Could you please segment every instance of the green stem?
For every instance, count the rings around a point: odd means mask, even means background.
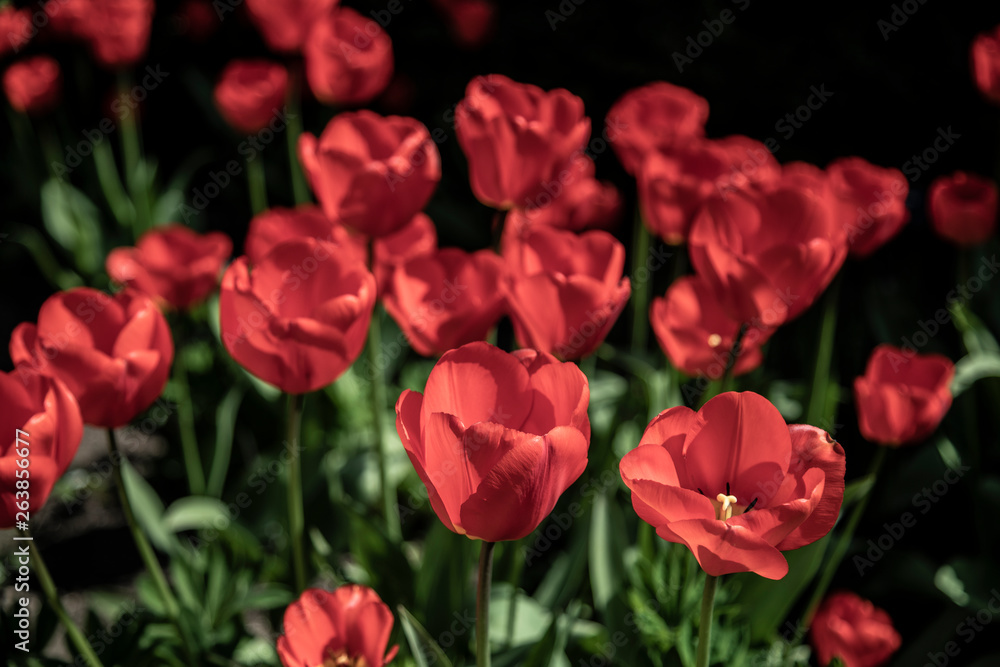
[[[198,446],[190,388],[182,355],[177,355],[174,364],[174,378],[180,395],[177,407],[179,429],[185,467],[191,495],[200,495],[205,493],[206,484],[204,471]]]
[[[695,667],[705,667],[709,666],[714,604],[719,577],[706,575],[701,606],[699,632]]]
[[[152,225],[152,216],[146,183],[147,181],[146,166],[142,158],[142,149],[137,117],[137,110],[131,110],[120,119],[121,127],[122,147],[127,187],[135,209],[135,224],[133,232],[136,239]],[[128,74],[122,72],[119,76],[119,90],[121,95],[126,96],[131,94],[131,81]]]
[[[816,610],[822,601],[830,585],[840,563],[848,550],[854,534],[874,489],[877,475],[887,455],[887,448],[879,445],[872,461],[868,476],[871,481],[867,493],[858,500],[840,537],[836,543],[826,564],[820,579],[806,608],[804,629],[808,629]]]
[[[90,667],[104,667],[91,646],[75,623],[71,619],[65,610],[58,595],[56,587],[42,557],[40,550],[36,547],[32,554],[32,570],[41,585],[50,605],[64,627],[71,642]]]
[[[268,206],[266,188],[266,182],[262,154],[247,158],[247,175],[250,201],[253,214],[256,215],[266,210]]]
[[[299,71],[293,71],[290,78],[287,94],[285,111],[287,119],[287,126],[286,133],[290,171],[295,204],[303,204],[310,202],[309,191],[298,158],[297,144],[302,131],[302,124],[300,104],[301,75]]]
[[[301,477],[301,450],[300,437],[304,394],[288,394],[287,405],[287,434],[285,446],[289,449],[287,496],[289,519],[289,530],[293,556],[293,563],[296,593],[300,593],[305,590],[306,580],[304,549],[304,508]]]
[[[489,642],[489,614],[493,560],[493,555],[495,543],[483,541],[479,561],[476,606],[477,610],[476,627],[477,667],[490,667],[491,657]]]
[[[828,404],[829,382],[836,327],[838,300],[841,279],[838,275],[824,297],[823,311],[809,401],[806,416],[806,423],[826,427],[834,416],[827,414]]]
[[[633,293],[632,303],[633,309],[631,352],[638,355],[646,349],[648,341],[649,318],[648,314],[651,276],[646,274],[645,279],[640,279],[639,269],[645,266],[649,254],[650,242],[650,234],[643,222],[640,210],[637,207],[634,226],[633,247],[632,285]]]
[[[163,601],[169,617],[174,623],[179,625],[179,606],[168,584],[163,570],[148,540],[136,521],[126,490],[121,470],[121,466],[123,458],[119,451],[114,429],[108,428],[109,437],[108,446],[114,476],[123,513],[141,557],[148,570]]]
[[[124,229],[128,229],[133,226],[135,218],[135,210],[121,182],[117,169],[113,153],[108,143],[102,141],[94,144],[93,157],[100,187],[119,226]]]

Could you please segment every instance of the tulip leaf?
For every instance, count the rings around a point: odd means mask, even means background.
[[[162,517],[163,523],[166,529],[175,533],[188,530],[209,529],[221,530],[226,528],[230,522],[229,513],[225,505],[219,500],[202,496],[192,496],[178,499],[167,508]]]
[[[279,665],[278,656],[275,647],[275,643],[262,637],[244,637],[237,645],[233,653],[232,659],[236,664],[253,666],[261,664],[272,665]]]
[[[527,657],[521,664],[525,667],[551,667],[564,663],[556,656],[565,656],[564,652],[567,641],[567,620],[563,615],[554,616],[544,636],[531,650]]]
[[[101,242],[102,234],[98,209],[86,195],[69,184],[57,178],[52,178],[41,186],[41,213],[46,230],[63,248],[73,254],[78,269],[84,274],[93,275],[99,271],[101,259],[104,255]]]
[[[628,544],[628,538],[624,531],[625,521],[620,506],[611,501],[608,492],[595,497],[592,511],[589,549],[590,561],[590,575],[595,607],[601,614],[605,613],[611,600],[620,592],[624,576],[621,545]]]
[[[124,457],[121,461],[121,470],[126,493],[138,523],[147,535],[154,546],[165,552],[174,553],[177,548],[178,544],[164,522],[164,507],[162,502],[155,491],[131,465]]]
[[[428,667],[432,664],[438,664],[444,667],[451,667],[452,664],[442,649],[427,631],[405,607],[400,604],[397,609],[402,627],[412,656],[418,667]],[[434,659],[428,662],[426,650],[430,652]]]
[[[951,386],[952,395],[956,397],[965,391],[976,381],[988,377],[1000,377],[1000,354],[989,352],[974,354],[969,354],[958,361],[955,365],[955,374]]]

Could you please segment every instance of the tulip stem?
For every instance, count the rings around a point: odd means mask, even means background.
[[[648,313],[651,275],[646,275],[645,279],[640,279],[640,268],[644,268],[649,254],[650,244],[650,234],[642,219],[641,212],[637,206],[634,226],[633,247],[632,281],[633,297],[632,301],[633,309],[631,352],[636,355],[645,351],[648,341],[649,318]]]
[[[298,158],[297,144],[302,131],[302,124],[300,104],[301,70],[297,68],[290,73],[285,112],[287,119],[287,126],[286,133],[289,163],[294,199],[296,205],[310,202],[309,192]]]
[[[135,209],[134,228],[133,233],[136,238],[150,228],[152,216],[149,199],[147,170],[142,158],[142,150],[137,118],[138,110],[132,110],[121,116],[121,127],[122,149],[127,187]],[[130,98],[132,89],[130,75],[121,72],[118,81],[120,98]]]
[[[829,380],[836,328],[838,299],[841,280],[839,274],[825,295],[823,307],[823,311],[809,401],[806,416],[806,423],[816,426],[824,426],[832,420],[832,415],[827,414],[828,408]]]
[[[287,399],[286,447],[289,452],[287,494],[289,521],[289,529],[293,558],[294,578],[297,595],[305,590],[306,580],[304,552],[304,508],[302,490],[301,455],[300,437],[304,394],[288,394]]]
[[[168,615],[171,620],[179,626],[179,606],[168,584],[163,570],[147,538],[138,525],[127,494],[121,469],[122,462],[124,458],[120,453],[113,428],[108,428],[109,437],[108,445],[112,466],[113,474],[124,516],[140,555],[149,572],[162,599]]]
[[[699,631],[696,658],[696,667],[705,667],[709,666],[714,604],[718,583],[718,577],[706,574],[701,606]]]
[[[49,604],[64,627],[71,642],[90,667],[104,667],[90,644],[65,610],[58,595],[57,589],[45,564],[40,551],[36,546],[32,551],[31,560],[33,573],[41,585]],[[29,535],[25,532],[24,537]]]
[[[260,154],[247,158],[247,177],[250,201],[252,212],[255,216],[266,210],[268,206],[264,166]]]
[[[477,667],[490,667],[491,659],[489,640],[489,614],[493,560],[493,555],[495,543],[483,541],[479,562],[477,596],[476,638],[477,656]]]
[[[804,616],[805,621],[804,630],[808,630],[816,610],[822,601],[832,581],[834,575],[849,547],[858,524],[872,494],[877,475],[887,454],[887,447],[879,446],[876,451],[868,474],[870,485],[866,493],[856,503],[848,522],[840,536],[826,564],[820,579],[811,597]]]
[[[174,376],[177,388],[180,394],[177,408],[178,412],[178,421],[184,462],[190,491],[192,495],[200,495],[205,493],[205,476],[198,446],[190,388],[182,354],[178,354],[174,366]]]

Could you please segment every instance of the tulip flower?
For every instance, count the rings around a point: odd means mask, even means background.
[[[135,247],[125,247],[112,250],[106,260],[106,271],[113,280],[143,292],[161,304],[181,310],[187,309],[204,300],[216,287],[224,264],[231,254],[232,243],[226,234],[215,232],[201,235],[180,224],[171,224],[154,228],[141,236]]]
[[[631,293],[629,277],[623,277],[625,253],[623,245],[607,232],[595,230],[576,235],[571,232],[550,227],[530,227],[518,238],[505,237],[503,255],[508,269],[503,287],[516,336],[521,345],[551,353],[562,359],[579,359],[593,352],[604,339],[621,312]]]
[[[257,215],[251,220],[244,246],[245,254],[252,265],[259,264],[270,250],[281,243],[290,240],[304,238],[314,238],[341,246],[360,263],[367,264],[367,244],[365,238],[353,234],[339,222],[331,220],[315,205],[307,204],[292,209],[279,207],[269,209]]]
[[[712,296],[710,288],[700,279],[694,276],[685,276],[674,282],[668,289],[665,296],[654,299],[650,312],[650,322],[661,348],[674,366],[691,376],[699,375],[714,379],[722,378],[728,365],[731,349],[742,324],[729,318]],[[762,361],[761,347],[774,331],[763,327],[748,329],[741,340],[741,345],[731,372],[734,377],[759,367]]]
[[[786,425],[777,409],[758,394],[726,392],[708,401],[697,413],[683,406],[665,410],[649,424],[637,448],[625,455],[620,464],[621,477],[632,492],[632,505],[641,519],[653,526],[662,539],[688,546],[706,573],[712,576],[751,571],[770,579],[780,579],[789,571],[781,551],[795,549],[818,540],[833,527],[843,498],[844,450],[823,431],[810,426]]]
[[[445,353],[431,371],[424,394],[405,390],[396,402],[397,430],[408,455],[427,490],[434,511],[445,526],[456,533],[487,542],[519,539],[530,534],[553,509],[558,498],[586,468],[590,434],[588,414],[589,388],[586,376],[572,363],[562,363],[544,352],[529,350],[506,353],[484,342],[473,342]]]
[[[408,224],[392,234],[376,239],[373,245],[374,261],[374,270],[380,294],[385,294],[392,289],[392,274],[397,268],[411,259],[433,255],[437,249],[437,235],[434,223],[426,214],[417,213]]]
[[[512,210],[508,212],[504,225],[505,234],[509,230],[516,236],[525,225],[542,225],[577,231],[595,228],[609,229],[618,223],[621,213],[621,197],[616,187],[609,183],[598,181],[594,176],[594,161],[583,154],[572,160],[566,171],[560,174],[560,179],[565,181],[562,185],[556,184],[550,197],[545,193],[539,196],[538,206]]]
[[[245,134],[256,133],[266,126],[284,107],[288,84],[288,73],[283,65],[265,60],[233,60],[224,68],[214,89],[215,102],[225,120],[238,131]]]
[[[246,0],[249,16],[261,34],[269,48],[282,53],[294,53],[301,49],[310,30],[320,18],[329,14],[338,3],[338,0]]]
[[[501,210],[538,206],[552,196],[552,189],[561,188],[560,173],[569,174],[569,163],[583,148],[591,129],[590,120],[584,115],[583,100],[566,90],[558,89],[547,92],[535,86],[516,82],[504,76],[495,74],[473,79],[467,86],[466,95],[455,111],[455,125],[459,143],[468,161],[472,191],[482,203]]]
[[[28,44],[33,34],[32,17],[31,11],[26,8],[17,8],[12,5],[5,5],[0,8],[0,35],[4,36],[0,41],[0,58],[11,52],[17,53]]]
[[[977,87],[982,95],[993,104],[1000,105],[1000,24],[990,31],[977,35],[971,47],[971,60],[973,77]]]
[[[368,110],[339,114],[328,124],[320,137],[305,132],[299,139],[299,157],[307,177],[326,215],[369,237],[381,237],[402,229],[421,210],[430,198],[441,176],[439,153],[426,127],[414,119],[394,116],[382,117]]]
[[[241,257],[231,264],[223,277],[220,295],[220,324],[223,343],[234,359],[255,376],[291,394],[307,393],[330,384],[354,362],[364,345],[376,296],[375,279],[349,250],[334,244],[312,238],[298,238],[277,245],[251,268],[249,257]]]
[[[35,56],[13,63],[3,74],[3,88],[12,108],[26,114],[43,114],[55,107],[60,100],[62,92],[62,75],[58,62],[49,56]]]
[[[148,46],[155,5],[154,0],[90,0],[88,9],[82,16],[84,36],[96,60],[102,65],[109,68],[120,68],[131,67],[144,57]]]
[[[886,663],[901,645],[901,637],[894,627],[888,613],[851,592],[838,592],[828,597],[818,609],[811,623],[811,642],[815,648],[819,666],[826,667],[836,658],[840,659],[845,667],[878,667]]]
[[[38,373],[60,379],[76,398],[85,423],[108,428],[123,426],[155,401],[165,386],[173,358],[174,348],[168,324],[152,299],[138,291],[127,289],[111,296],[90,288],[80,287],[55,294],[44,302],[39,312],[37,324],[23,322],[14,330],[10,343],[10,355],[21,373]]]
[[[861,433],[868,440],[882,445],[895,446],[910,444],[924,440],[937,428],[952,403],[950,387],[955,371],[954,364],[946,357],[936,354],[919,354],[884,344],[878,346],[869,358],[864,376],[856,377],[854,389]]]
[[[480,47],[491,37],[496,25],[497,8],[493,0],[432,0],[447,21],[450,33],[456,42],[464,48],[473,49]]]
[[[691,260],[697,272],[711,288],[714,298],[721,303],[731,318],[755,326],[775,327],[797,316],[807,308],[829,284],[841,266],[847,254],[846,234],[835,218],[833,202],[804,179],[789,174],[762,189],[747,189],[713,196],[701,210],[692,226],[689,242]]]
[[[910,217],[905,202],[909,189],[908,182],[898,169],[886,169],[871,164],[859,157],[837,159],[827,167],[832,194],[840,201],[840,221],[847,235],[851,256],[866,257],[897,234]]]
[[[499,286],[503,265],[501,258],[490,249],[471,253],[455,248],[446,248],[429,255],[412,259],[400,265],[393,273],[392,287],[385,295],[384,302],[386,309],[406,335],[412,347],[420,354],[426,356],[438,355],[467,343],[484,339],[503,314],[504,301]]]
[[[389,36],[377,22],[349,8],[337,8],[318,19],[310,31],[303,48],[306,76],[311,90],[318,100],[329,105],[361,105],[369,102],[385,90],[393,74],[393,49]]]
[[[1000,193],[995,183],[985,178],[959,171],[950,176],[938,178],[931,184],[928,195],[928,213],[933,228],[939,235],[961,246],[971,246],[984,242],[992,236],[996,228]]]
[[[364,586],[351,584],[342,586],[331,593],[320,589],[307,589],[286,610],[284,616],[284,633],[277,641],[277,651],[284,667],[312,667],[337,666],[382,667],[392,661],[398,651],[398,646],[387,648],[393,624],[392,612],[374,590]]]
[[[66,470],[75,456],[82,438],[83,424],[78,404],[70,391],[60,380],[33,373],[16,371],[11,373],[0,373],[0,395],[4,408],[0,416],[0,433],[4,434],[0,446],[0,528],[6,529],[15,527],[20,504],[26,500],[28,513],[38,510],[44,505],[56,481]],[[18,464],[21,460],[28,461],[26,466]],[[18,496],[17,491],[28,491]]]
[[[707,101],[690,90],[664,82],[654,82],[627,92],[613,105],[606,118],[606,131],[613,148],[628,173],[635,175],[647,155],[657,151],[666,151],[689,140],[702,137],[709,112],[709,105]]]

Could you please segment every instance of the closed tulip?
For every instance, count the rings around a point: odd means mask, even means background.
[[[270,49],[283,53],[294,53],[301,50],[308,34],[318,20],[333,11],[339,0],[246,0],[250,18],[261,34]]]
[[[519,230],[527,225],[545,225],[579,232],[588,229],[611,229],[620,220],[622,204],[620,193],[613,184],[597,180],[594,176],[595,168],[593,160],[585,155],[580,155],[573,159],[567,169],[560,173],[560,182],[555,184],[549,197],[539,196],[538,206],[510,210],[505,218],[504,230]]]
[[[438,244],[436,228],[430,217],[422,213],[418,213],[403,227],[392,234],[376,239],[373,245],[374,259],[374,271],[378,284],[380,294],[385,294],[392,290],[392,274],[398,267],[412,259],[433,255],[437,250]]]
[[[383,117],[366,110],[337,115],[327,126],[320,137],[305,132],[299,139],[299,157],[305,172],[328,218],[337,219],[365,236],[380,237],[397,231],[410,222],[429,200],[441,176],[440,159],[437,148],[425,126],[411,118],[393,116]]]
[[[781,579],[788,571],[788,564],[781,552],[810,544],[829,532],[835,523],[843,498],[844,451],[826,432],[811,426],[786,425],[778,410],[758,394],[726,392],[708,401],[698,412],[682,406],[663,411],[647,427],[637,448],[626,454],[619,464],[623,480],[632,492],[632,505],[640,518],[655,528],[661,539],[688,546],[706,574],[717,576],[738,572],[754,572],[768,579]]]
[[[591,130],[590,119],[584,115],[583,100],[566,90],[558,89],[546,92],[536,86],[516,82],[504,76],[495,74],[476,78],[468,84],[465,97],[455,111],[455,125],[459,143],[468,161],[472,191],[482,203],[501,210],[538,206],[544,193],[559,184],[561,172],[567,171],[573,157],[582,150]]]
[[[404,332],[412,347],[420,354],[426,356],[438,355],[467,343],[484,339],[503,314],[504,300],[499,288],[503,265],[501,258],[490,249],[469,253],[457,248],[445,248],[427,256],[417,257],[399,265],[393,273],[392,289],[387,292],[384,299],[385,308]]]
[[[283,65],[263,60],[233,60],[225,67],[214,89],[215,102],[225,120],[235,129],[245,134],[255,133],[265,127],[284,107],[288,83],[288,73]]]
[[[971,46],[971,56],[972,72],[975,83],[981,94],[988,100],[996,105],[1000,105],[1000,24],[990,31],[977,35]]]
[[[32,15],[30,10],[26,8],[18,8],[11,5],[0,6],[0,35],[4,36],[0,41],[0,58],[11,52],[17,53],[28,44],[34,32],[32,24]]]
[[[646,156],[657,151],[665,152],[692,139],[701,138],[704,134],[704,127],[709,114],[709,104],[706,100],[688,89],[662,81],[653,83],[628,91],[612,106],[606,118],[606,131],[613,148],[628,173],[635,175]]]
[[[520,539],[530,534],[552,510],[560,495],[581,475],[586,466],[590,435],[588,415],[589,388],[586,376],[572,363],[561,363],[548,354],[528,349],[508,354],[487,343],[475,342],[445,353],[430,373],[424,394],[406,389],[396,403],[397,431],[411,461],[427,490],[432,507],[443,524],[455,533],[490,542]]]
[[[154,228],[141,236],[135,247],[125,247],[112,250],[106,260],[106,271],[113,280],[143,292],[162,304],[180,310],[187,309],[204,300],[215,288],[219,281],[223,266],[232,252],[232,241],[222,232],[199,234],[180,224],[172,224]]]
[[[826,598],[816,612],[811,624],[811,641],[816,651],[818,663],[821,667],[829,665],[835,658],[839,658],[845,667],[878,667],[886,663],[901,645],[901,637],[894,627],[888,613],[853,593],[844,591],[835,593]]]
[[[516,336],[521,345],[551,353],[562,359],[578,359],[592,353],[604,339],[623,309],[631,293],[629,277],[623,277],[625,253],[623,245],[607,232],[595,230],[576,235],[569,231],[540,226],[527,228],[518,238],[506,236],[503,251],[507,272],[504,289]]]
[[[154,0],[91,0],[83,19],[84,36],[96,60],[105,67],[117,69],[130,67],[136,64],[145,56],[149,41],[153,16],[156,7]]]
[[[827,167],[831,191],[840,203],[840,221],[846,232],[851,256],[866,257],[895,236],[910,217],[905,202],[909,189],[908,183],[900,170],[881,168],[858,157],[837,159]]]
[[[350,584],[338,588],[332,592],[319,589],[308,589],[286,609],[284,616],[284,634],[277,639],[277,651],[284,667],[322,667],[327,666],[382,667],[392,661],[398,650],[397,645],[387,649],[393,625],[392,612],[375,591],[365,586]]]
[[[11,357],[21,372],[38,373],[60,379],[76,398],[85,423],[106,428],[123,426],[155,401],[165,386],[173,358],[174,348],[168,324],[151,297],[129,288],[112,296],[90,288],[80,287],[55,294],[44,302],[39,312],[37,323],[23,323],[14,330],[10,344]]]
[[[936,354],[918,354],[888,345],[879,345],[868,360],[865,374],[855,379],[854,390],[861,433],[868,440],[882,445],[895,446],[910,444],[924,440],[937,428],[952,403],[951,385],[955,371],[954,364],[944,356]]]
[[[234,359],[255,376],[291,394],[307,393],[330,384],[354,362],[364,345],[376,296],[375,279],[350,251],[341,246],[312,238],[297,238],[277,245],[251,267],[249,257],[239,257],[224,274],[220,295],[220,324],[223,343]]]
[[[963,172],[957,172],[949,176],[938,178],[931,184],[928,195],[928,211],[932,226],[939,235],[961,246],[971,246],[984,242],[992,236],[996,227],[1000,194],[995,183],[985,178]]]
[[[47,56],[35,56],[14,63],[4,72],[3,79],[4,91],[12,108],[26,114],[42,114],[54,108],[60,100],[62,92],[62,76],[60,67],[57,61]]]
[[[61,381],[34,373],[17,371],[10,373],[0,373],[0,395],[4,408],[0,415],[0,431],[3,435],[0,446],[0,529],[14,528],[18,511],[34,512],[44,505],[55,483],[68,467],[75,456],[82,437],[83,425],[78,404],[73,395]]]
[[[352,233],[338,221],[327,218],[323,211],[314,205],[307,204],[292,208],[275,207],[262,212],[251,220],[244,244],[245,254],[252,265],[260,263],[272,248],[288,240],[307,238],[314,238],[341,246],[360,263],[367,264],[367,243],[365,238]]]
[[[386,89],[393,73],[393,49],[389,36],[377,22],[349,8],[337,8],[318,19],[310,31],[303,49],[306,77],[311,90],[318,100],[328,105],[360,105],[369,102]]]

